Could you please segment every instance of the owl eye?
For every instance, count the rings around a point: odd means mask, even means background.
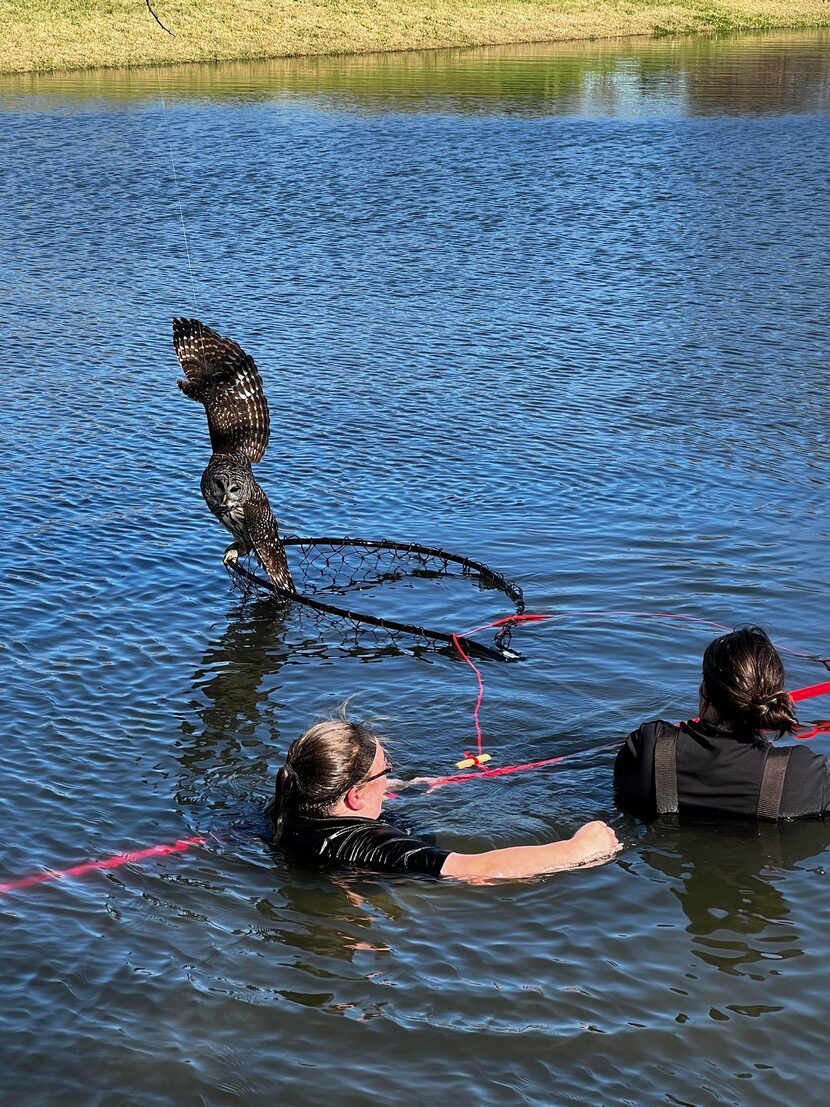
[[[234,494],[239,493],[240,489],[239,485],[235,484],[231,484],[228,488],[228,493]]]

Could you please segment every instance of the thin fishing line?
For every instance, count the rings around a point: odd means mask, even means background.
[[[418,778],[412,782],[402,782],[399,786],[403,791],[415,783],[426,783],[429,791],[442,787],[480,779],[507,776],[526,771],[557,765],[563,762],[586,757],[603,751],[619,748],[626,739],[622,739],[609,743],[592,747],[586,750],[578,750],[539,760],[518,764],[485,768],[482,764],[476,763],[474,771],[427,778]],[[830,680],[790,691],[790,696],[797,702],[830,694]],[[794,740],[805,741],[822,734],[830,734],[830,720],[821,720],[808,725],[808,729],[791,734]]]
[[[494,769],[484,770],[484,763],[490,758],[483,752],[483,736],[480,721],[480,714],[485,692],[482,674],[460,642],[469,645],[465,640],[486,629],[500,628],[495,640],[504,648],[509,642],[512,627],[521,623],[543,622],[572,617],[608,617],[612,616],[645,617],[694,623],[730,632],[735,628],[707,619],[681,614],[620,609],[584,610],[549,613],[523,613],[510,616],[466,630],[463,634],[453,635],[453,642],[461,658],[474,672],[477,684],[477,693],[473,714],[477,754],[465,751],[463,760],[472,762],[478,772],[469,775],[502,775]],[[830,669],[830,660],[822,658],[783,646],[777,646],[780,650],[798,658],[816,661]],[[830,689],[830,681],[795,693],[794,698],[798,699],[827,693]],[[805,738],[824,731],[820,723],[820,729],[812,731]],[[533,767],[552,762],[548,760],[524,767]],[[459,778],[439,778],[445,780],[455,780]]]
[[[191,255],[181,199],[181,195],[173,148],[170,138],[168,116],[160,78],[157,72],[157,79],[159,90],[159,94],[164,120],[165,139],[167,143],[169,156],[174,179],[174,190],[179,213],[182,233],[187,259],[195,314],[199,317],[200,313],[196,291],[196,287]]]

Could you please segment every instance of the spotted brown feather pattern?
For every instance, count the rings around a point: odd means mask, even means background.
[[[256,555],[275,587],[294,593],[296,589],[291,575],[284,547],[279,537],[277,524],[266,495],[255,481],[251,497],[245,505],[244,512],[248,534]]]
[[[178,386],[185,395],[203,404],[206,411],[211,442],[214,453],[245,457],[252,462],[258,462],[264,455],[269,439],[270,424],[268,406],[259,372],[253,359],[236,342],[223,337],[195,319],[173,318],[173,344],[178,360],[187,379],[178,381]]]
[[[295,590],[277,523],[266,496],[254,478],[250,462],[260,460],[269,441],[269,414],[261,379],[252,358],[236,343],[219,335],[196,319],[173,319],[173,343],[178,359],[187,379],[178,381],[179,388],[190,398],[202,403],[206,409],[213,453],[201,479],[202,494],[210,510],[231,533],[235,540],[225,551],[226,562],[246,557],[253,551],[274,585],[288,593]]]

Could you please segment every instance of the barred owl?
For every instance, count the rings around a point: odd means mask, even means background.
[[[260,376],[253,359],[236,343],[219,335],[197,320],[173,318],[173,345],[186,379],[177,382],[182,393],[205,406],[213,454],[201,478],[201,491],[210,510],[231,533],[235,540],[225,551],[224,562],[229,563],[254,552],[275,586],[292,593],[295,589],[276,521],[266,496],[254,478],[250,463],[261,461],[268,443],[270,426],[268,408]]]

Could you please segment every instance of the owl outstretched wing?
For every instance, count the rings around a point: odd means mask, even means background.
[[[284,547],[279,537],[277,523],[266,495],[254,481],[254,491],[244,506],[244,515],[250,541],[258,558],[273,584],[279,588],[292,593],[296,591],[287,560]]]
[[[270,426],[268,406],[260,375],[253,359],[235,342],[221,336],[196,319],[173,318],[173,345],[186,379],[176,382],[185,395],[203,404],[206,411],[213,453],[245,456],[251,462],[261,461],[268,443]]]

